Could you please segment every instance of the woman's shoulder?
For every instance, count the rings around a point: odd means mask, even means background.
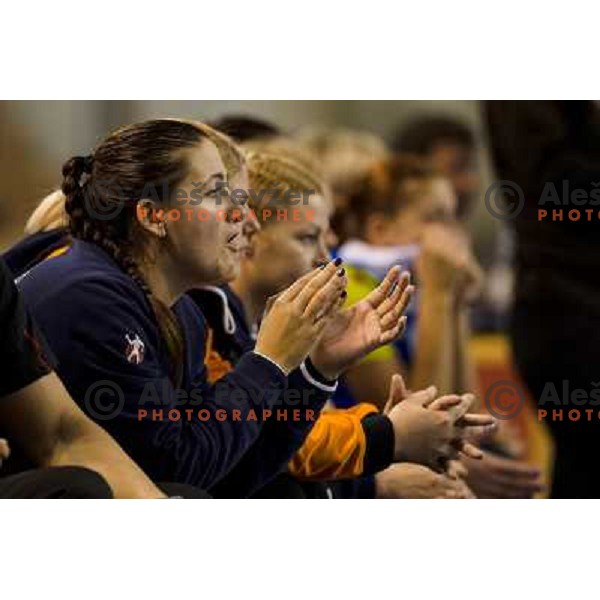
[[[149,305],[144,293],[137,283],[121,269],[107,253],[90,243],[75,240],[65,247],[58,249],[41,262],[16,279],[17,287],[22,292],[29,307],[36,313],[46,312],[67,314],[73,317],[83,312],[94,313],[101,311],[117,312],[126,308],[127,312],[148,313]]]
[[[72,240],[57,248],[43,260],[21,275],[16,281],[19,287],[25,288],[42,286],[46,289],[55,289],[63,291],[91,282],[96,282],[100,287],[104,286],[108,288],[116,285],[125,289],[135,290],[138,286],[132,278],[126,274],[106,252],[93,244],[78,240]]]

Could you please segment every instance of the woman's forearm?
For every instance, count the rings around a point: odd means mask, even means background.
[[[470,341],[471,333],[468,310],[465,305],[457,303],[454,310],[455,314],[454,322],[456,330],[454,337],[455,357],[454,390],[458,393],[462,393],[471,392],[477,394],[477,381],[475,365],[470,352]]]
[[[91,469],[103,476],[112,489],[116,498],[161,498],[165,496],[104,430],[88,419],[83,415],[69,414],[62,417],[59,438],[49,458],[48,466],[79,466]]]
[[[448,291],[434,289],[422,291],[417,326],[416,355],[410,378],[410,385],[412,389],[421,389],[434,384],[440,393],[454,392],[453,385],[454,362],[455,358],[453,339],[453,324],[454,314],[452,308],[452,296]]]

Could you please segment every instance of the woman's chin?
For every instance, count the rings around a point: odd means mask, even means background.
[[[240,261],[237,261],[228,265],[221,269],[218,276],[220,280],[219,284],[229,283],[234,280],[239,276],[240,272]]]
[[[204,273],[200,276],[194,277],[194,284],[190,286],[190,289],[208,285],[215,285],[217,286],[226,284],[231,282],[238,277],[240,270],[239,264],[235,265],[228,265],[210,274]]]

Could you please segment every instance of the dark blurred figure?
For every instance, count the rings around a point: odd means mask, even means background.
[[[476,159],[476,140],[470,128],[458,120],[451,117],[433,115],[421,117],[412,121],[396,133],[392,140],[391,147],[394,152],[417,155],[429,161],[436,172],[440,173],[450,180],[458,199],[457,216],[459,220],[468,219],[479,191],[480,181]]]
[[[600,498],[600,478],[596,475],[600,448],[600,421],[597,407],[590,405],[564,404],[568,394],[577,389],[584,389],[588,395],[600,381],[600,362],[598,358],[600,343],[600,225],[597,206],[544,205],[550,215],[553,208],[562,208],[565,214],[562,221],[549,218],[538,220],[538,202],[547,183],[554,184],[564,203],[563,183],[567,182],[570,190],[581,188],[590,193],[600,182],[600,113],[598,105],[591,102],[492,101],[483,103],[484,117],[489,129],[490,145],[498,179],[516,182],[524,194],[524,209],[513,221],[516,234],[516,267],[515,302],[511,333],[516,361],[522,376],[536,399],[547,398],[553,384],[562,404],[547,402],[543,406],[551,416],[553,409],[564,412],[562,421],[546,419],[555,436],[557,449],[552,498]],[[573,222],[567,219],[567,211],[574,208],[593,209],[594,220]],[[567,414],[571,409],[579,409],[582,416],[577,422],[569,420]],[[588,421],[585,409],[593,409],[592,419]]]
[[[261,139],[265,139],[279,136],[282,132],[277,126],[265,120],[258,118],[245,115],[233,115],[226,115],[209,123],[210,126],[227,135],[235,141],[241,143],[251,140]]]

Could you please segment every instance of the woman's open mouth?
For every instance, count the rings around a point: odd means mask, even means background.
[[[235,252],[239,252],[244,246],[244,240],[242,235],[240,231],[239,231],[227,237],[226,247],[230,250]]]

